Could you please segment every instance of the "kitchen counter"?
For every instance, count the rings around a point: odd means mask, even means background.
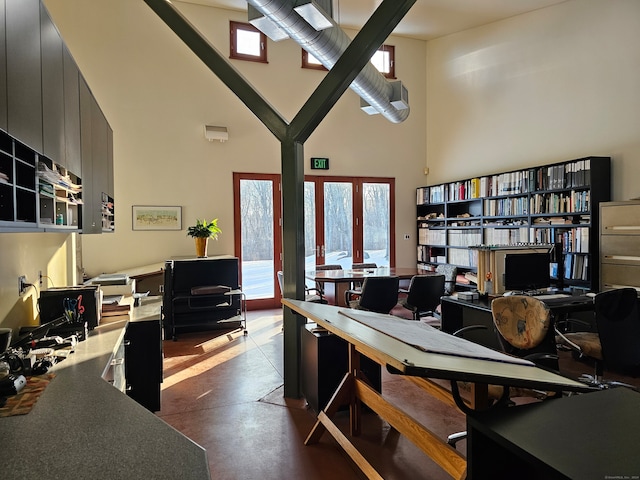
[[[106,317],[84,342],[79,342],[73,354],[49,370],[56,375],[41,395],[31,412],[26,415],[0,418],[0,478],[16,480],[40,478],[55,479],[80,478],[107,480],[114,479],[147,478],[156,480],[167,479],[210,479],[210,474],[205,450],[103,379],[114,355],[123,340],[128,320],[119,318],[110,322]],[[158,303],[153,301],[132,310],[132,321],[138,321],[145,316],[159,312]]]

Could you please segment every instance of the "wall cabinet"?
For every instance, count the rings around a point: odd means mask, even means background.
[[[0,231],[41,231],[69,229],[92,233],[114,230],[113,188],[113,132],[86,84],[88,111],[85,131],[81,118],[81,73],[44,6],[39,0],[0,0],[0,137]]]
[[[427,269],[446,263],[456,265],[460,272],[476,272],[478,263],[478,250],[467,247],[481,245],[553,244],[552,261],[554,284],[563,287],[574,286],[596,291],[599,287],[598,236],[600,203],[610,200],[610,157],[587,157],[570,161],[418,188],[417,193],[418,266]]]
[[[80,121],[81,143],[82,171],[86,173],[84,177],[85,188],[90,191],[89,200],[85,203],[83,221],[83,233],[114,232],[114,221],[113,194],[109,192],[113,187],[112,131],[106,119],[83,77],[81,75],[79,80],[80,88]]]
[[[7,117],[8,113],[7,96],[7,78],[6,35],[0,35],[0,129],[7,131]],[[5,26],[5,0],[0,0],[0,26]]]
[[[43,152],[43,139],[42,132],[43,122],[42,91],[40,4],[39,0],[6,0],[5,21],[7,69],[8,127],[8,133],[36,151]]]
[[[640,201],[630,201],[626,202],[605,202],[600,205],[600,246],[601,290],[605,290],[617,288],[632,287],[640,290]]]
[[[63,42],[45,7],[41,5],[40,17],[41,29],[41,52],[42,88],[43,153],[54,162],[66,166],[65,132],[64,113],[64,89]],[[81,171],[74,172],[79,175]]]

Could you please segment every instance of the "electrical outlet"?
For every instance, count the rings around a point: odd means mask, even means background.
[[[404,234],[404,239],[406,240],[410,240],[410,234]]]
[[[39,287],[42,287],[43,285],[43,278],[42,271],[40,270],[38,271]]]
[[[23,275],[18,277],[19,293],[19,295],[22,295],[25,291],[27,287],[27,283],[26,276]]]

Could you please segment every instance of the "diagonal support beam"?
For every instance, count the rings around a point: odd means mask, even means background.
[[[417,0],[384,0],[372,15],[341,56],[292,121],[289,130],[288,135],[300,142],[304,143],[355,79],[373,55],[380,47]]]
[[[287,296],[293,295],[298,299],[304,299],[304,215],[302,206],[304,195],[304,156],[303,145],[376,51],[417,0],[384,0],[295,117],[290,125],[197,29],[167,0],[143,0],[218,78],[240,99],[281,143],[282,196],[283,208],[283,240],[285,291]],[[300,328],[306,320],[288,309],[284,309],[284,357],[285,397],[296,398],[300,396],[299,360],[300,356]]]
[[[286,137],[287,122],[271,104],[265,100],[240,72],[236,70],[218,50],[167,0],[143,0],[165,23],[203,62],[258,118],[281,142]]]

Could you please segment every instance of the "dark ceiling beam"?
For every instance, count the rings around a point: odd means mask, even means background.
[[[374,54],[380,47],[417,0],[384,0],[375,11],[304,105],[292,121],[290,125],[288,135],[297,141],[304,143],[351,84]]]

